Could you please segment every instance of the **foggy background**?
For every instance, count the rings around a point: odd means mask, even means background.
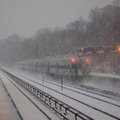
[[[8,65],[12,66],[18,61],[34,59],[38,59],[49,56],[57,56],[70,54],[74,54],[77,49],[81,47],[94,46],[115,46],[119,44],[120,36],[120,8],[116,1],[112,0],[72,0],[0,0],[0,64]],[[120,60],[120,55],[119,58]]]
[[[88,15],[91,9],[95,8],[95,6],[104,7],[104,6],[112,4],[113,0],[0,0],[0,39],[6,38],[11,35],[14,34],[19,34],[20,36],[29,37],[34,35],[37,30],[38,30],[45,27],[49,27],[53,28],[58,27],[65,27],[68,23],[72,22],[80,17],[81,17],[86,20],[87,18],[88,20]]]

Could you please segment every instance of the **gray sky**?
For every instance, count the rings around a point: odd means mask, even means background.
[[[113,0],[0,0],[0,39],[5,38],[6,38],[11,35],[16,34],[27,37],[33,36],[37,30],[38,30],[44,27],[49,27],[53,28],[58,27],[65,27],[68,23],[72,22],[80,17],[87,19],[89,12],[92,8],[95,8],[95,6],[103,7],[106,5],[111,4]]]

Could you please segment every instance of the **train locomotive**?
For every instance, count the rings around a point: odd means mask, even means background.
[[[21,61],[16,63],[15,65],[16,67],[21,69],[35,71],[45,73],[56,75],[69,76],[74,76],[85,75],[83,76],[89,75],[90,71],[90,60],[85,58],[73,57],[64,57],[60,58],[46,58],[37,60]]]

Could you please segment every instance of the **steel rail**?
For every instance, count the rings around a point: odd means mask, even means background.
[[[82,88],[82,90],[88,91],[87,92],[90,92],[96,94],[99,93],[98,95],[99,95],[110,98],[112,99],[120,101],[120,94],[115,92],[109,91],[108,90],[104,90],[99,88],[91,87],[91,86],[83,85],[83,84],[80,84],[79,87],[76,87],[74,86],[75,88],[79,89]],[[49,82],[48,80],[44,80],[46,82],[50,83],[50,84],[53,84],[56,85],[55,83],[51,83],[51,82]],[[17,73],[14,73],[18,75],[23,77],[23,76]],[[39,79],[39,80],[43,80],[36,77],[33,78]],[[71,85],[69,85],[67,84],[68,86],[71,86]],[[59,85],[57,85],[58,87]],[[102,93],[100,94],[100,93]],[[33,77],[33,76],[32,76]],[[73,86],[72,86],[73,87]],[[105,95],[105,96],[104,95]]]
[[[63,86],[63,88],[75,92],[75,93],[81,94],[102,101],[102,102],[108,103],[108,104],[114,105],[114,106],[120,107],[120,105],[115,104],[111,102],[109,102],[105,100],[103,100],[96,97],[90,96],[90,95],[88,95],[81,92],[79,92],[75,90],[72,90],[72,89],[68,88],[67,87]],[[41,85],[42,86],[46,87],[47,88],[50,89],[44,85],[40,84],[39,82],[34,81],[24,76],[21,75],[17,73],[14,73],[18,75],[21,77],[25,78],[25,79],[27,79],[37,84]],[[51,82],[49,82],[50,81],[44,80],[44,82],[49,83],[49,84],[52,84],[56,86],[61,87],[62,86]],[[120,101],[120,100],[117,100],[110,97],[107,97],[107,98],[112,99],[117,101]],[[81,88],[75,87],[75,86],[71,86],[77,89],[80,89]],[[42,79],[38,79],[39,78],[33,77],[34,78],[42,81]],[[58,91],[53,90],[52,88],[51,90],[52,90],[58,93]],[[98,94],[96,93],[97,95],[100,95],[100,94]],[[106,96],[103,96],[103,97],[106,97]],[[70,86],[70,85],[67,85]],[[89,92],[89,91],[86,91]],[[91,93],[91,92],[90,93]],[[101,95],[102,96],[102,95]]]

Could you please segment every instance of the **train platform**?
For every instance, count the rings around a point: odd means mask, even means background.
[[[0,120],[16,120],[16,118],[13,111],[12,112],[12,107],[10,101],[8,99],[7,94],[3,86],[1,79],[0,80]]]
[[[104,73],[96,72],[91,72],[90,74],[91,76],[102,77],[107,78],[120,79],[120,75],[108,73]]]
[[[61,120],[61,118],[57,116],[54,112],[49,110],[46,106],[39,101],[30,94],[20,86],[13,81],[12,80],[11,78],[10,78],[0,71],[1,85],[1,89],[2,87],[4,91],[5,91],[4,88],[5,85],[5,87],[8,92],[10,96],[12,101],[13,101],[15,106],[10,105],[12,106],[10,107],[8,106],[7,108],[5,105],[6,109],[4,110],[1,109],[4,107],[4,106],[2,108],[1,104],[1,100],[0,103],[0,120],[45,120],[50,120],[53,116],[53,119],[51,120]],[[10,110],[8,111],[12,111],[13,108],[14,110],[14,106],[16,108],[16,112],[14,112],[13,116],[11,115],[11,119],[10,118],[10,116],[7,117],[9,118],[1,118],[1,113]],[[5,92],[3,94],[3,96],[5,96]],[[4,86],[2,85],[2,81],[4,85]],[[6,101],[8,101],[7,99],[6,97]],[[3,106],[4,104],[4,103],[3,101]],[[2,97],[1,95],[0,98]],[[11,114],[12,114],[12,112],[11,113],[9,112]],[[1,94],[1,90],[0,92]],[[3,116],[5,116],[4,114]],[[14,118],[15,115],[15,119]],[[9,105],[9,102],[8,103]]]

